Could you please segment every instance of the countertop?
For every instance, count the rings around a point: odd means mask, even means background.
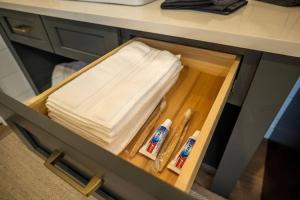
[[[300,7],[287,8],[252,0],[250,0],[247,6],[242,8],[231,15],[226,16],[202,12],[182,10],[160,10],[161,0],[142,6],[129,6],[105,4],[101,3],[84,2],[64,0],[0,0],[0,8],[3,8],[49,16],[81,21],[148,32],[156,33],[192,39],[238,47],[293,56],[300,57]]]

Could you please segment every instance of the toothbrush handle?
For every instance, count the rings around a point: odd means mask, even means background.
[[[147,138],[151,133],[155,127],[156,124],[161,114],[161,111],[158,111],[158,112],[152,119],[148,125],[143,131],[137,140],[132,148],[130,153],[129,156],[130,158],[134,157],[141,147]]]
[[[179,140],[175,148],[174,152],[178,153],[177,152],[180,150],[181,145],[179,144],[182,144],[184,138],[188,130],[189,126],[190,123],[188,122],[185,127],[182,134],[181,135]]]

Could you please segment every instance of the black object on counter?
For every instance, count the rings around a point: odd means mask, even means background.
[[[226,15],[233,12],[239,8],[249,3],[245,0],[165,0],[161,5],[162,10],[163,9],[184,9],[209,12]]]
[[[278,5],[283,6],[289,7],[294,6],[299,6],[300,4],[300,0],[258,0],[260,1],[269,3]]]

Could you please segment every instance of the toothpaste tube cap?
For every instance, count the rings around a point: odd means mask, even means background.
[[[192,136],[195,138],[197,138],[199,136],[200,132],[199,130],[196,130],[193,134]]]
[[[166,119],[163,123],[162,126],[166,127],[168,130],[172,124],[172,121],[170,119]]]

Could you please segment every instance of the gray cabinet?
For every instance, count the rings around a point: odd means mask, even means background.
[[[33,14],[14,11],[2,9],[0,9],[0,20],[10,40],[41,49],[49,52],[53,52],[50,42],[49,42],[47,34],[45,30],[40,16]]]
[[[30,46],[47,51],[69,58],[89,62],[98,58],[118,46],[120,42],[120,36],[125,41],[135,36],[139,36],[181,44],[237,54],[243,57],[235,82],[234,87],[230,87],[230,94],[228,102],[242,107],[229,142],[212,185],[212,189],[218,193],[227,196],[231,190],[256,149],[266,130],[294,82],[299,75],[299,67],[294,65],[299,63],[299,59],[265,53],[261,59],[263,53],[250,50],[210,43],[130,30],[123,30],[120,34],[120,29],[116,28],[87,23],[0,9],[0,16],[1,24],[10,40],[16,42]],[[53,122],[43,114],[36,112],[6,96],[0,92],[0,114],[6,118],[10,124],[31,149],[42,154],[46,159],[55,150],[61,150],[66,156],[59,162],[65,171],[74,170],[71,174],[82,183],[86,183],[91,176],[102,176],[105,181],[101,188],[105,193],[112,194],[117,198],[127,198],[147,199],[156,198],[165,199],[169,198],[186,199],[192,198],[182,192],[150,175],[144,171],[130,164],[124,160],[112,155],[96,145],[81,138],[60,125]],[[29,60],[37,56],[28,56],[24,54]],[[27,51],[28,47],[23,45]]]
[[[55,53],[64,56],[74,59],[88,62],[94,60],[100,56],[106,53],[119,45],[119,32],[117,28],[109,27],[98,25],[73,21],[62,19],[47,17],[42,17],[46,28],[49,35],[50,40],[53,46]]]

